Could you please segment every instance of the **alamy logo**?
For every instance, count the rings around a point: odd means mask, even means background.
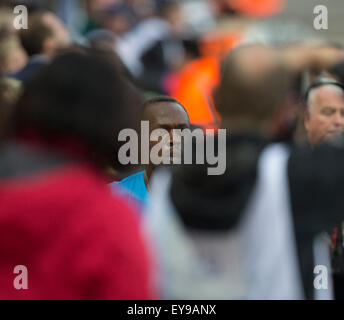
[[[313,12],[316,16],[314,19],[313,24],[314,28],[317,30],[327,30],[328,28],[328,10],[326,6],[324,5],[317,5],[316,7],[315,5]]]
[[[13,284],[14,288],[18,290],[24,289],[28,289],[28,271],[26,266],[22,265],[16,265],[13,271],[14,274],[18,274],[14,279]]]
[[[140,135],[133,129],[128,128],[121,130],[118,136],[118,141],[125,142],[118,151],[118,160],[122,165],[133,164],[147,164],[151,163],[155,165],[178,164],[208,164],[207,175],[222,175],[226,169],[226,129],[218,129],[216,133],[214,129],[206,129],[205,132],[199,128],[193,130],[187,129],[174,129],[170,132],[162,128],[155,129],[150,132],[149,121],[141,121],[141,131]],[[195,145],[192,141],[196,141]]]
[[[326,266],[322,265],[316,265],[314,269],[314,274],[316,274],[313,284],[314,284],[314,288],[318,290],[322,289],[323,290],[327,290],[328,288],[328,271]]]
[[[13,25],[15,29],[19,30],[20,29],[28,29],[28,11],[26,6],[22,5],[18,5],[14,7],[13,13],[16,15],[13,21]]]

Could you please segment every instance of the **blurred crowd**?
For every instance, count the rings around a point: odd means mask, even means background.
[[[284,11],[287,0],[25,0],[20,1],[8,0],[0,3],[0,299],[342,299],[344,294],[344,202],[341,197],[344,175],[340,159],[344,157],[344,53],[340,43],[333,43],[293,23],[269,19]],[[186,151],[173,134],[174,129],[204,132],[204,140],[194,139],[188,149],[204,152],[203,163],[185,163],[177,161]],[[123,163],[120,155],[124,140],[119,138],[124,128],[138,132],[140,148],[138,163]],[[13,285],[13,268],[18,265],[26,266],[29,274],[29,287],[18,291]],[[28,28],[16,29],[13,22],[17,15],[12,11],[16,5],[24,5],[28,11]],[[148,157],[157,146],[167,151],[171,164],[157,164]],[[142,123],[148,123],[147,136],[157,129],[168,133],[159,140],[145,141]],[[220,175],[209,175],[209,170],[221,156],[227,166]],[[212,158],[204,154],[210,143],[216,155]],[[225,144],[222,140],[221,130],[226,130]]]

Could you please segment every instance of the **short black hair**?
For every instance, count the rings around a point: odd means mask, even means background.
[[[91,49],[78,50],[58,55],[49,65],[43,67],[37,75],[27,84],[21,97],[15,108],[15,112],[13,120],[14,135],[27,130],[33,130],[45,139],[73,138],[87,147],[92,155],[97,155],[98,160],[107,162],[101,165],[111,165],[117,168],[121,167],[117,155],[120,144],[118,140],[118,133],[125,128],[137,128],[139,122],[137,106],[143,105],[140,92],[126,80],[119,70],[117,64],[105,56]]]
[[[159,96],[156,96],[149,99],[144,102],[143,106],[142,113],[146,110],[147,107],[153,104],[164,102],[176,103],[182,107],[187,115],[189,122],[190,120],[189,115],[185,107],[177,100],[169,96],[163,95]]]

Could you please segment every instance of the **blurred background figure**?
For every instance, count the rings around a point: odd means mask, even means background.
[[[227,160],[227,170],[223,176],[207,176],[207,164],[179,167],[171,176],[166,172],[156,176],[152,184],[151,204],[146,214],[148,229],[152,235],[161,264],[157,278],[162,295],[168,299],[312,299],[318,297],[313,285],[313,268],[319,261],[313,251],[314,238],[324,230],[328,230],[343,219],[344,204],[340,197],[344,176],[343,168],[334,165],[344,157],[343,149],[331,148],[312,150],[308,148],[291,150],[284,144],[273,144],[276,114],[283,105],[298,73],[310,67],[325,68],[344,58],[343,53],[336,49],[318,46],[310,50],[307,46],[281,49],[259,45],[246,45],[233,50],[224,61],[220,85],[214,95],[215,104],[221,115],[222,120],[221,127],[228,130],[226,150],[218,150]],[[178,252],[178,257],[169,255],[171,251]],[[327,292],[327,298],[331,297],[331,287]],[[325,193],[330,185],[333,192]],[[325,176],[327,183],[322,183]]]
[[[57,56],[48,66],[42,67],[41,71],[27,84],[14,109],[10,120],[11,126],[1,140],[0,175],[1,204],[0,209],[0,254],[2,258],[0,264],[0,299],[152,299],[154,295],[150,282],[151,272],[146,242],[139,229],[135,210],[116,194],[112,194],[106,184],[105,168],[113,162],[119,145],[114,143],[113,137],[123,128],[134,127],[136,123],[137,106],[141,101],[140,96],[127,82],[114,63],[103,55],[95,52],[79,49]],[[14,290],[12,277],[8,277],[14,265],[25,264],[29,273],[29,290]],[[11,91],[1,82],[0,107],[5,107]]]
[[[115,52],[116,48],[116,38],[114,34],[110,31],[105,29],[98,29],[89,33],[88,32],[87,38],[90,45],[92,47],[107,51],[114,52]]]
[[[11,75],[16,73],[27,65],[28,58],[27,54],[23,48],[17,35],[13,32],[6,28],[2,28],[0,32],[0,63],[1,71],[0,69],[1,74],[6,75]]]
[[[43,55],[49,58],[53,58],[58,50],[67,46],[69,40],[68,31],[63,24],[60,19],[50,12],[38,11],[29,15],[28,24],[28,29],[22,29],[20,32],[21,41],[29,56],[38,55]]]
[[[17,72],[25,66],[27,62],[28,58],[26,51],[23,48],[19,39],[17,32],[13,26],[13,13],[9,7],[5,6],[0,8],[0,73],[3,75],[10,75]]]
[[[160,250],[168,247],[161,259],[170,278],[160,275],[161,296],[179,298],[293,298],[314,298],[311,269],[316,260],[313,254],[313,237],[319,231],[331,232],[333,223],[343,221],[339,189],[341,152],[342,83],[344,76],[344,63],[333,66],[344,43],[343,0],[322,0],[321,4],[328,7],[330,29],[317,31],[314,26],[314,8],[320,1],[277,0],[5,0],[0,2],[0,74],[1,78],[0,133],[4,143],[0,158],[0,177],[9,210],[14,206],[18,215],[24,210],[19,199],[33,198],[31,210],[46,218],[39,227],[50,233],[50,220],[42,212],[49,211],[57,221],[66,218],[56,211],[79,214],[74,224],[85,223],[81,238],[87,234],[85,243],[113,250],[112,241],[118,244],[114,230],[126,241],[131,235],[135,244],[123,255],[126,259],[118,268],[123,280],[129,277],[124,269],[136,274],[141,287],[133,289],[131,280],[127,292],[123,289],[118,296],[151,297],[151,291],[147,289],[149,269],[143,241],[138,233],[135,212],[129,205],[139,202],[154,206],[148,216]],[[157,178],[158,186],[153,190],[155,166],[120,166],[117,157],[119,146],[115,140],[120,128],[138,125],[143,103],[135,92],[142,90],[146,99],[144,118],[162,128],[167,114],[170,127],[224,128],[229,129],[227,161],[228,172],[218,177],[204,176],[204,168],[188,166]],[[17,30],[13,28],[14,5],[26,5],[29,13],[29,29]],[[72,270],[87,269],[79,283],[105,266],[99,262],[103,253],[101,249],[93,262],[81,257],[87,267],[78,265]],[[338,225],[332,236],[334,244],[342,242],[342,226]],[[101,232],[89,239],[93,216]],[[295,234],[281,221],[286,217],[292,217]],[[108,298],[107,290],[98,288],[82,294],[90,297],[95,291]],[[9,182],[20,183],[26,193],[8,188]],[[3,237],[15,246],[15,239],[4,229]],[[284,148],[270,148],[271,142],[284,142]],[[38,220],[24,215],[24,226]],[[262,209],[259,214],[247,204],[252,202]],[[118,194],[120,185],[128,190],[126,197]],[[253,198],[261,186],[266,196]],[[66,283],[61,281],[61,292],[70,292]],[[344,263],[333,260],[336,269],[344,268]],[[13,106],[23,87],[25,91],[18,104]],[[114,189],[103,184],[121,181]],[[270,190],[259,177],[266,175]],[[290,188],[290,203],[283,191]],[[41,243],[33,235],[27,242]],[[288,169],[273,171],[276,166],[285,167],[287,162]],[[308,91],[307,108],[302,99]],[[327,149],[322,142],[336,144]],[[59,172],[59,181],[54,180],[54,172]],[[294,145],[300,145],[302,151],[294,151]],[[13,233],[23,234],[20,226]],[[118,287],[125,288],[118,276]],[[64,240],[62,230],[56,238]],[[48,265],[53,260],[42,256]],[[9,216],[4,206],[3,216]],[[108,227],[103,226],[102,221],[108,221]],[[80,187],[82,181],[89,189]],[[45,195],[38,200],[38,193]]]
[[[53,13],[46,11],[38,11],[30,14],[28,18],[28,29],[24,29],[20,30],[19,34],[22,45],[29,57],[29,60],[25,67],[13,75],[17,79],[26,82],[36,74],[41,67],[47,64],[49,60],[55,56],[57,51],[67,46],[69,39],[68,31],[58,17],[56,17]]]

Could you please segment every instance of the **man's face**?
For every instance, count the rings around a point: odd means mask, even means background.
[[[164,141],[164,147],[170,155],[171,162],[174,163],[175,162],[174,155],[180,158],[181,154],[181,143],[180,139],[175,140],[175,135],[173,135],[173,130],[178,129],[182,130],[190,127],[189,119],[187,114],[185,110],[178,104],[173,102],[160,102],[149,106],[148,114],[150,133],[154,130],[159,129],[164,129],[169,133],[157,142],[153,141],[150,141],[150,151],[159,141]],[[175,154],[172,152],[175,151]]]
[[[308,102],[308,107],[305,116],[305,126],[310,143],[313,145],[332,139],[340,133],[344,131],[344,93],[340,88],[333,85],[325,85],[314,89],[310,92],[310,96]]]

